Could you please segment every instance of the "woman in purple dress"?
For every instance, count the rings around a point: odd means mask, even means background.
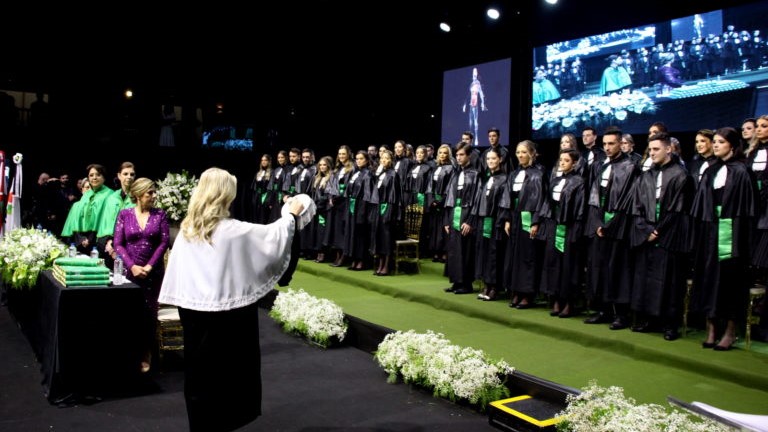
[[[156,184],[148,178],[138,178],[130,187],[130,198],[137,206],[119,211],[115,227],[113,244],[117,253],[123,260],[128,279],[142,288],[146,304],[147,329],[144,355],[141,362],[141,372],[148,372],[150,368],[151,354],[154,347],[158,308],[158,297],[164,274],[164,254],[168,248],[170,236],[168,220],[164,211],[154,207],[156,192]]]

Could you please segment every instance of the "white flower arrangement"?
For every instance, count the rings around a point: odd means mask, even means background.
[[[488,403],[509,396],[509,391],[502,378],[515,370],[504,361],[490,361],[483,351],[470,348],[463,348],[452,344],[442,334],[432,332],[420,333],[410,330],[406,332],[389,333],[379,345],[375,355],[377,361],[389,375],[388,382],[393,383],[400,377],[407,383],[412,383],[433,390],[434,396],[446,398],[452,401],[465,398],[469,403],[478,405],[482,411]]]
[[[30,288],[35,285],[41,271],[51,268],[55,259],[66,254],[67,246],[53,235],[45,231],[28,228],[17,228],[5,234],[0,243],[0,268],[2,272],[2,279],[6,286],[17,289]]]
[[[634,91],[623,93],[615,93],[605,96],[590,95],[571,99],[561,100],[554,104],[544,103],[532,109],[532,130],[537,131],[543,128],[563,127],[580,129],[585,125],[592,125],[599,121],[615,121],[620,123],[626,120],[628,116],[635,114],[654,113],[656,109],[656,105],[651,98],[641,91]]]
[[[556,425],[559,432],[683,432],[725,432],[733,430],[725,425],[706,418],[701,418],[676,409],[668,410],[657,404],[645,404],[637,405],[634,399],[625,396],[622,388],[613,386],[608,388],[599,386],[594,380],[577,395],[569,394],[566,398],[567,408],[557,415],[565,418]]]
[[[186,215],[188,208],[189,202],[192,192],[198,183],[198,179],[194,176],[189,174],[185,169],[180,173],[167,173],[166,177],[162,180],[157,181],[157,188],[156,203],[157,207],[165,211],[170,221],[178,223],[182,221]]]
[[[331,337],[336,337],[339,342],[343,341],[348,327],[343,310],[330,300],[314,297],[307,293],[303,289],[297,290],[289,289],[284,292],[279,292],[269,313],[270,317],[282,325],[286,332],[299,334],[326,348],[331,345]]]

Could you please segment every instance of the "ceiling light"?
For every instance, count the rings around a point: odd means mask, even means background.
[[[557,4],[558,0],[545,0],[545,2],[551,5],[553,5]]]
[[[445,22],[441,22],[439,26],[442,31],[446,32],[450,32],[451,30],[451,28],[449,24]]]
[[[500,14],[499,10],[498,10],[494,8],[489,8],[487,11],[487,16],[490,18],[495,20],[499,18]]]

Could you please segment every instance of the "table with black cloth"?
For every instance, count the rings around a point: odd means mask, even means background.
[[[66,287],[54,278],[51,271],[43,271],[32,290],[8,290],[8,306],[28,340],[41,366],[44,393],[51,403],[76,403],[84,398],[96,398],[134,392],[141,376],[140,365],[142,354],[142,336],[147,332],[144,317],[144,298],[140,287],[132,283],[111,286]]]

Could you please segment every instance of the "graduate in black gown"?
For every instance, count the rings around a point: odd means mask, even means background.
[[[662,132],[649,137],[649,156],[653,161],[652,167],[642,174],[634,189],[630,212],[634,220],[630,243],[634,250],[636,268],[632,294],[631,309],[636,312],[637,322],[632,331],[646,332],[651,331],[663,331],[664,339],[671,341],[678,339],[689,272],[688,237],[690,218],[689,213],[694,190],[693,181],[684,168],[679,164],[677,155],[673,154],[669,134]]]
[[[695,226],[693,289],[691,303],[691,311],[705,315],[707,322],[707,335],[701,346],[721,351],[730,350],[736,339],[736,322],[742,318],[746,310],[748,291],[750,281],[749,270],[752,228],[758,207],[755,178],[744,162],[739,133],[734,128],[727,127],[716,130],[713,145],[714,153],[718,160],[705,171],[695,195],[691,212]]]
[[[317,171],[315,163],[315,154],[310,148],[304,148],[301,153],[301,170],[296,181],[296,192],[309,195],[311,196],[311,185]],[[305,259],[316,259],[317,252],[313,249],[316,236],[315,230],[317,225],[309,224],[300,232],[300,244],[301,256]]]
[[[511,294],[510,306],[520,309],[525,309],[533,306],[538,293],[543,259],[544,243],[538,235],[540,220],[540,211],[546,198],[548,178],[543,167],[535,161],[538,155],[535,142],[525,140],[516,145],[515,154],[518,162],[517,168],[507,176],[508,199],[501,205],[504,209],[501,216],[505,223],[504,229],[508,240],[505,259],[504,285],[507,292]]]
[[[325,242],[330,250],[335,254],[334,260],[330,266],[339,267],[343,265],[344,257],[344,249],[346,242],[346,230],[348,210],[348,201],[346,195],[346,188],[350,178],[353,174],[355,170],[352,151],[347,145],[341,145],[338,150],[332,180],[334,186],[338,193],[331,198],[331,206],[329,217],[327,235]]]
[[[499,290],[503,288],[503,275],[506,241],[504,233],[504,221],[500,218],[502,210],[501,204],[508,199],[507,182],[507,175],[501,169],[502,153],[499,148],[491,148],[486,153],[486,166],[490,174],[482,184],[476,195],[473,207],[473,214],[477,220],[477,233],[476,278],[482,280],[484,284],[483,292],[478,295],[479,299],[486,301],[495,300],[499,294]]]
[[[311,243],[308,249],[316,255],[315,262],[322,263],[325,259],[325,253],[328,248],[326,241],[328,234],[332,198],[338,195],[337,185],[334,180],[334,175],[332,171],[333,161],[330,156],[323,156],[316,165],[317,171],[310,184],[309,191],[309,195],[313,200],[316,206],[316,213],[310,224],[312,234]]]
[[[260,160],[260,166],[251,183],[249,192],[250,198],[250,205],[246,212],[247,218],[250,222],[261,224],[267,224],[270,215],[269,200],[269,186],[273,173],[271,156],[268,154],[263,154]]]
[[[701,178],[708,167],[716,161],[713,151],[713,145],[712,141],[714,136],[714,131],[707,129],[700,129],[695,136],[695,145],[696,155],[687,165],[689,174],[694,182],[694,189],[698,189]]]
[[[639,173],[636,166],[621,150],[620,145],[622,133],[618,128],[610,128],[604,132],[602,140],[606,158],[595,172],[588,198],[588,215],[585,232],[589,236],[593,236],[594,240],[590,246],[587,273],[588,296],[591,303],[591,308],[598,311],[598,316],[590,318],[584,322],[590,324],[604,322],[599,316],[613,315],[613,321],[609,326],[613,331],[629,327],[629,305],[631,298],[633,271],[633,264],[628,241],[630,222],[627,213],[632,187]]]
[[[433,261],[440,262],[446,262],[446,247],[447,235],[444,230],[444,210],[445,198],[450,181],[454,173],[454,168],[450,146],[443,144],[438,148],[436,164],[436,167],[432,170],[426,196],[426,217],[425,219],[429,233],[429,250],[433,256]]]
[[[550,315],[568,318],[574,314],[575,302],[579,295],[583,270],[583,225],[585,217],[585,186],[583,176],[576,171],[581,154],[575,149],[561,149],[558,164],[558,170],[561,174],[554,178],[550,183],[546,199],[540,213],[541,217],[540,231],[545,241],[541,288],[542,292],[550,297],[552,308]]]
[[[425,212],[426,197],[431,177],[432,168],[427,159],[427,147],[423,145],[417,147],[415,154],[415,160],[406,178],[403,190],[403,199],[406,206],[411,206],[412,211],[420,212],[423,215],[419,229],[419,249],[427,252],[429,243],[431,230],[427,218],[423,217]]]
[[[762,115],[756,121],[754,136],[747,151],[747,163],[756,176],[757,180],[759,199],[758,211],[752,253],[752,262],[755,272],[753,278],[758,284],[766,285],[768,266],[768,115]]]
[[[476,224],[476,218],[472,213],[475,197],[481,185],[480,176],[471,159],[472,146],[469,142],[458,144],[456,152],[456,158],[458,167],[455,174],[451,178],[451,182],[446,193],[443,224],[447,234],[446,261],[444,273],[452,285],[445,290],[457,294],[468,294],[473,292],[472,284],[475,278]]]
[[[375,268],[374,275],[383,276],[389,275],[390,267],[395,248],[396,231],[401,213],[402,201],[402,188],[399,177],[394,169],[393,153],[388,150],[380,153],[380,164],[381,172],[374,177],[374,184],[370,202],[372,207],[371,218],[371,252],[375,260]]]
[[[373,175],[369,170],[370,156],[366,151],[358,151],[355,156],[355,163],[357,170],[350,178],[346,188],[346,195],[348,203],[348,213],[347,218],[345,255],[352,260],[349,270],[358,271],[366,269],[370,264],[370,254],[371,230],[370,215],[371,209],[370,200],[375,185]]]
[[[270,223],[280,218],[280,214],[283,202],[283,186],[285,178],[285,169],[288,159],[288,153],[284,150],[280,150],[276,156],[277,164],[273,171],[268,184],[268,189],[269,193],[267,198],[269,209],[269,214],[267,218],[267,223]]]

